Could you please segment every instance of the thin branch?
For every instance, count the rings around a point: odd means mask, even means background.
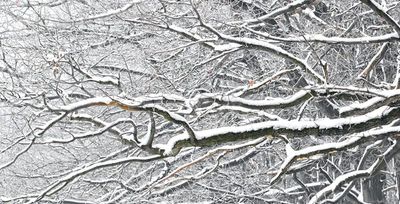
[[[109,167],[126,163],[135,162],[147,162],[157,160],[162,158],[162,156],[158,155],[152,155],[154,156],[142,157],[127,157],[125,158],[108,161],[96,163],[85,167],[81,169],[74,171],[63,178],[53,183],[40,193],[36,195],[32,195],[31,197],[35,197],[28,202],[31,203],[35,203],[37,202],[46,196],[49,196],[59,191],[64,188],[67,184],[71,182],[77,177],[85,174],[94,170],[102,168]]]
[[[286,172],[293,163],[298,160],[316,156],[324,154],[330,152],[334,152],[343,150],[351,148],[356,146],[360,144],[364,141],[370,139],[374,137],[385,135],[389,135],[394,132],[400,132],[400,127],[395,127],[385,126],[386,130],[383,131],[379,129],[375,130],[371,130],[364,132],[359,133],[352,135],[347,139],[341,142],[322,144],[309,147],[297,151],[293,150],[288,154],[285,160],[281,166],[278,172],[271,180],[271,185],[275,184]]]
[[[150,119],[148,125],[148,129],[146,134],[144,138],[142,138],[142,142],[139,144],[142,146],[150,147],[150,149],[153,142],[154,137],[156,129],[155,126],[155,122],[154,117],[152,112],[149,112]]]
[[[394,28],[400,38],[400,26],[396,21],[396,20],[391,17],[385,10],[382,6],[373,0],[361,0],[361,2],[362,2],[372,9],[373,11],[381,17],[383,18]]]
[[[370,61],[364,70],[359,74],[357,78],[360,78],[367,79],[368,76],[372,69],[376,67],[376,66],[383,58],[389,46],[389,43],[387,42],[385,42],[381,47],[379,50]]]
[[[356,179],[368,177],[374,174],[381,168],[384,161],[389,161],[393,155],[397,153],[400,149],[400,143],[394,140],[394,144],[388,148],[386,152],[385,152],[381,155],[379,157],[368,169],[364,170],[351,171],[351,172],[342,175],[336,178],[332,183],[321,190],[313,196],[309,202],[309,204],[314,204],[318,202],[323,198],[327,196],[342,185],[350,181],[352,181]]]
[[[70,21],[59,21],[62,23],[74,23],[87,21],[99,19],[108,17],[122,13],[128,10],[133,7],[133,6],[142,2],[144,0],[132,0],[131,2],[120,8],[114,10],[110,10],[106,12],[90,16],[76,19],[74,19]]]

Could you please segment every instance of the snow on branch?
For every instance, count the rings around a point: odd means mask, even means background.
[[[81,109],[87,108],[93,106],[105,106],[111,104],[112,101],[113,103],[113,99],[109,97],[95,97],[97,98],[92,98],[83,100],[63,106],[60,107],[56,109],[52,109],[54,110],[66,112],[72,112]]]
[[[389,43],[387,42],[383,44],[379,50],[370,61],[363,71],[358,75],[358,78],[365,79],[369,76],[369,74],[374,67],[382,60],[389,46]]]
[[[7,182],[6,196],[13,195],[20,178],[28,181],[17,198],[1,197],[0,201],[42,202],[81,202],[85,200],[102,203],[158,201],[166,193],[172,199],[185,199],[177,191],[188,185],[197,185],[215,193],[232,195],[221,201],[227,202],[254,198],[266,203],[270,196],[282,203],[297,202],[307,195],[318,201],[334,202],[357,197],[359,185],[355,185],[358,178],[371,176],[382,164],[381,157],[370,169],[372,153],[381,152],[400,136],[400,90],[393,90],[400,77],[400,57],[395,61],[390,43],[396,44],[400,39],[399,23],[393,13],[400,3],[387,2],[392,6],[386,7],[386,1],[362,0],[358,3],[313,0],[271,1],[268,5],[258,1],[245,0],[209,1],[188,0],[156,1],[144,4],[142,0],[127,0],[123,3],[92,1],[90,5],[84,0],[71,1],[55,0],[67,4],[51,9],[52,3],[33,3],[25,8],[13,7],[3,9],[15,14],[3,25],[6,37],[1,41],[0,64],[0,103],[5,112],[0,114],[6,127],[0,133],[6,134],[0,148],[1,159],[0,170],[5,172]],[[224,178],[234,178],[241,169],[252,182],[261,177],[266,187],[248,195],[224,190],[217,186]],[[377,76],[370,82],[378,85],[371,88],[354,80],[359,72],[361,78],[366,78],[378,63],[383,63],[382,75]],[[350,149],[362,158],[356,167],[348,162]],[[241,190],[256,189],[258,184],[245,181]],[[293,173],[295,182],[279,183],[282,177]],[[307,177],[317,175],[317,181],[303,180],[299,175]],[[398,64],[398,75],[391,86],[396,63]],[[220,176],[217,168],[225,168],[227,175]],[[374,59],[365,59],[376,47]],[[91,193],[87,190],[99,188],[105,191]],[[161,169],[154,161],[165,161]],[[230,167],[245,163],[244,169]],[[367,11],[359,15],[353,15],[360,10]],[[196,196],[202,192],[190,191]],[[64,5],[72,9],[65,12]],[[201,198],[213,199],[205,194]],[[63,13],[71,17],[59,17]],[[14,22],[21,25],[14,28]],[[284,141],[287,145],[285,154]]]
[[[323,119],[312,121],[283,120],[262,122],[239,126],[231,126],[199,131],[195,132],[197,141],[195,142],[196,146],[209,146],[222,143],[231,142],[262,137],[267,135],[274,136],[281,134],[289,135],[287,137],[300,137],[304,135],[341,135],[361,132],[367,128],[373,128],[384,124],[390,121],[397,119],[400,112],[400,108],[392,108],[385,106],[361,116],[333,119]],[[166,145],[157,145],[165,155],[170,155],[178,153],[180,149],[184,147],[193,146],[193,144],[189,142],[189,135],[185,134],[181,134],[171,138]]]
[[[123,99],[116,97],[98,97],[84,100],[57,108],[54,108],[53,111],[65,112],[57,118],[51,121],[50,125],[46,125],[47,129],[53,124],[57,121],[61,120],[67,114],[71,112],[85,108],[96,106],[118,107],[124,110],[129,111],[147,111],[154,112],[162,116],[167,120],[171,121],[184,127],[190,137],[190,140],[193,144],[196,140],[196,136],[194,131],[184,117],[176,113],[174,113],[159,105],[150,103],[151,104],[147,104],[145,98],[139,98],[139,100],[133,100]]]
[[[23,154],[27,152],[32,146],[35,142],[36,138],[33,138],[28,144],[25,148],[20,151],[13,157],[11,161],[8,162],[3,164],[0,166],[0,170],[1,170],[11,165],[16,162],[19,157]]]
[[[325,79],[319,74],[310,66],[308,65],[307,61],[299,58],[295,56],[291,53],[285,50],[280,47],[266,41],[245,37],[235,37],[221,33],[212,26],[204,22],[203,21],[200,14],[194,5],[192,5],[193,9],[196,14],[201,26],[207,29],[214,34],[220,38],[229,42],[236,43],[249,48],[264,50],[271,53],[293,62],[297,64],[304,69],[305,72],[310,72],[313,77],[317,79],[318,82],[325,84]]]
[[[291,53],[285,50],[280,47],[266,41],[262,41],[262,40],[243,37],[237,38],[239,37],[234,37],[220,33],[214,29],[210,29],[212,27],[208,25],[205,25],[205,26],[216,34],[221,38],[225,40],[243,45],[244,45],[251,48],[263,50],[270,52],[293,62],[297,64],[304,69],[305,72],[308,72],[321,83],[325,83],[325,79],[312,68],[306,61],[295,56]]]
[[[362,2],[372,9],[373,11],[381,17],[383,18],[394,28],[400,38],[400,26],[396,21],[396,20],[391,17],[385,10],[382,6],[373,0],[361,0],[361,2]]]
[[[141,146],[146,146],[151,147],[154,138],[155,132],[155,122],[154,117],[152,113],[152,112],[149,113],[150,119],[148,125],[148,129],[146,134],[140,143]]]
[[[362,156],[356,170],[361,170],[361,169],[364,165],[367,159],[367,155],[377,146],[383,143],[383,140],[379,140],[371,144],[366,147]],[[322,202],[326,201],[332,203],[336,203],[340,201],[345,195],[349,195],[349,193],[355,184],[355,182],[353,181],[351,181],[342,192],[337,195],[336,195],[331,199],[326,199]]]
[[[330,143],[317,145],[301,149],[302,150],[292,150],[287,152],[287,156],[277,173],[271,180],[271,186],[275,183],[280,179],[282,175],[286,173],[287,169],[297,160],[301,160],[312,157],[325,154],[339,151],[351,148],[360,144],[364,141],[372,138],[381,136],[385,135],[389,135],[392,133],[396,133],[400,132],[400,127],[396,126],[397,127],[385,126],[381,129],[371,130],[351,135],[345,140],[341,142]]]
[[[262,22],[265,20],[270,19],[272,19],[278,16],[286,13],[291,12],[300,7],[306,4],[310,4],[312,2],[309,0],[297,0],[292,2],[287,4],[287,5],[274,10],[265,15],[252,19],[240,21],[232,22],[229,24],[248,24]]]
[[[263,32],[257,31],[247,27],[244,27],[248,30],[256,34],[266,38],[280,42],[292,42],[305,43],[314,42],[330,44],[361,44],[380,43],[394,41],[398,41],[400,38],[399,34],[395,32],[378,36],[373,36],[355,37],[351,38],[347,37],[327,37],[321,34],[307,34],[300,37],[286,37],[288,38],[273,36]]]
[[[141,0],[132,0],[131,2],[120,8],[114,10],[110,10],[106,12],[95,15],[94,15],[87,17],[75,19],[69,22],[65,22],[63,23],[80,22],[94,20],[107,17],[114,15],[116,15],[126,11],[135,5],[143,1]]]
[[[95,82],[101,84],[110,84],[115,86],[119,86],[119,80],[115,78],[108,76],[101,76],[103,77],[95,76],[90,76],[89,79],[83,81],[88,82]]]
[[[269,77],[260,81],[255,81],[257,82],[253,85],[251,86],[245,85],[247,86],[241,86],[234,89],[228,92],[229,94],[232,93],[236,96],[240,96],[246,93],[247,92],[254,91],[260,88],[265,85],[270,83],[282,76],[289,73],[301,69],[299,68],[295,68],[293,69],[289,69],[276,72],[276,73]]]
[[[238,106],[221,106],[212,111],[209,112],[227,112],[232,111],[241,113],[245,113],[249,114],[250,113],[263,117],[267,118],[270,120],[283,120],[282,118],[277,115],[271,114],[261,110],[258,110],[250,109]]]
[[[50,120],[42,126],[35,128],[40,131],[36,134],[39,136],[41,136],[42,135],[54,125],[61,120],[67,116],[67,112],[63,112],[65,113],[60,114],[56,117],[51,120]]]
[[[190,103],[193,106],[200,103],[208,101],[212,101],[219,104],[223,105],[236,106],[252,109],[262,110],[266,109],[285,108],[294,106],[299,104],[307,100],[313,96],[310,91],[302,90],[287,98],[270,98],[263,100],[254,100],[246,99],[234,96],[218,94],[203,94],[193,99]]]
[[[217,153],[222,151],[226,153],[231,151],[241,149],[250,146],[254,146],[261,143],[267,139],[265,138],[259,138],[242,144],[234,145],[229,145],[217,148],[212,150],[208,152],[207,153],[191,162],[177,168],[168,175],[159,181],[154,185],[158,185],[161,184],[165,181],[166,181],[173,176],[184,169],[194,165],[195,164],[200,162],[216,154]]]
[[[69,174],[64,177],[53,183],[45,189],[39,194],[35,195],[31,195],[30,197],[33,197],[30,201],[29,203],[35,203],[40,200],[45,196],[49,196],[57,192],[67,185],[69,183],[73,181],[76,177],[81,176],[87,173],[100,168],[108,167],[127,163],[134,162],[147,162],[157,160],[161,158],[161,156],[159,155],[151,155],[153,156],[141,157],[126,157],[124,158],[107,161],[95,163],[73,171]],[[1,198],[5,201],[7,201],[8,200],[6,199]]]
[[[360,103],[356,102],[350,105],[343,107],[342,106],[339,110],[340,115],[343,117],[358,115],[361,115],[383,106],[386,105],[392,106],[399,103],[399,98],[400,94],[399,90],[389,90],[384,92],[383,93],[384,97],[378,96],[372,98],[362,103]]]
[[[176,33],[189,39],[195,42],[199,42],[199,43],[204,45],[209,48],[217,50],[217,47],[219,47],[219,51],[228,51],[232,49],[236,49],[241,46],[236,45],[234,46],[230,45],[225,47],[220,45],[216,45],[208,40],[206,41],[196,34],[191,33],[188,29],[185,29],[175,25],[161,24],[154,22],[145,21],[141,19],[125,19],[126,22],[137,24],[141,24],[148,25],[164,29]]]
[[[50,138],[46,139],[42,142],[38,142],[34,144],[51,143],[68,143],[73,141],[77,139],[79,139],[97,136],[102,134],[120,124],[131,124],[135,130],[134,133],[136,133],[136,126],[135,122],[131,119],[127,118],[120,118],[115,121],[111,123],[106,124],[100,129],[96,131],[91,132],[87,132],[83,134],[78,135],[74,135],[67,139],[62,139]],[[129,138],[123,138],[126,140],[130,142],[134,142],[133,138],[137,137],[134,134],[133,136],[128,139]]]
[[[96,126],[104,127],[109,125],[110,124],[106,122],[99,119],[94,116],[88,114],[78,113],[72,113],[70,117],[71,120],[89,122]],[[123,132],[119,129],[117,127],[113,127],[107,130],[109,131],[109,132],[115,135],[122,135]]]
[[[386,152],[379,156],[378,158],[368,169],[364,170],[351,171],[351,172],[338,176],[332,183],[321,190],[313,196],[309,202],[309,204],[314,204],[316,203],[323,198],[324,198],[334,191],[342,185],[350,181],[361,178],[368,177],[372,175],[382,168],[382,163],[383,165],[384,161],[389,161],[393,155],[397,153],[400,149],[400,142],[399,144],[397,140],[395,140],[393,145],[388,148]]]

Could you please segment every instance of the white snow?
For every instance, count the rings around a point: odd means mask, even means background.
[[[306,61],[295,56],[291,53],[285,50],[280,47],[275,45],[268,42],[257,39],[248,38],[242,37],[238,38],[223,34],[220,33],[221,38],[225,39],[229,41],[242,43],[250,45],[258,46],[268,50],[270,52],[278,55],[291,60],[294,61],[299,64],[305,69],[313,75],[314,77],[323,82],[325,82],[325,79],[319,74],[311,67],[310,67]]]
[[[244,105],[257,106],[261,107],[264,106],[278,106],[280,105],[292,103],[309,94],[310,91],[304,90],[300,90],[293,95],[288,97],[289,98],[267,98],[264,100],[256,100],[246,99],[230,95],[212,94],[206,93],[192,99],[191,100],[188,104],[192,105],[193,106],[203,99],[216,99],[224,102],[229,104],[230,103],[239,103]]]
[[[214,50],[220,52],[228,51],[240,48],[241,46],[240,44],[234,43],[228,43],[230,44],[216,45],[215,46]]]
[[[129,9],[134,6],[134,5],[139,3],[143,1],[141,0],[134,0],[122,7],[118,9],[112,10],[110,10],[106,12],[91,16],[83,18],[81,18],[73,20],[73,22],[77,22],[84,21],[93,20],[110,16],[118,14],[123,12]]]
[[[362,103],[360,103],[357,101],[347,106],[343,107],[342,106],[339,110],[339,113],[349,112],[349,111],[366,109],[369,107],[373,106],[373,105],[383,101],[387,98],[398,97],[396,96],[400,95],[400,90],[386,90],[388,91],[383,91],[379,93],[382,97],[378,96],[370,99]]]
[[[217,137],[221,135],[228,134],[237,134],[255,131],[272,128],[276,130],[278,129],[297,130],[302,130],[308,128],[330,129],[331,128],[340,128],[345,125],[353,125],[366,122],[372,119],[378,119],[387,114],[392,108],[385,106],[378,109],[367,114],[361,116],[351,117],[336,119],[324,119],[313,121],[301,121],[291,120],[271,121],[263,122],[240,126],[233,126],[221,127],[207,130],[197,131],[195,132],[196,136],[196,139],[200,140],[212,137]],[[171,138],[166,145],[157,145],[159,147],[166,150],[166,154],[168,155],[172,153],[175,144],[179,141],[184,140],[188,140],[190,136],[186,133],[177,135]],[[357,138],[367,135],[376,134],[383,134],[387,132],[393,131],[400,132],[400,127],[393,128],[388,128],[371,131],[364,132],[353,136],[355,137],[347,142],[355,142],[352,140],[357,140]],[[308,151],[315,151],[316,148],[322,149],[325,148],[337,147],[338,144],[324,144],[318,146],[304,149],[301,153]],[[339,143],[342,145],[346,145],[348,143]]]
[[[107,77],[109,76],[102,77],[94,76],[90,76],[90,78],[84,81],[91,81],[101,83],[110,83],[117,86],[119,83],[119,82],[117,78]]]
[[[156,144],[152,146],[154,147],[166,150],[165,151],[164,154],[164,156],[173,155],[174,153],[174,148],[176,143],[183,140],[189,140],[190,138],[188,134],[187,133],[183,133],[173,137],[170,139],[169,140],[167,144]]]
[[[140,139],[140,146],[144,146],[151,145],[153,137],[154,137],[154,127],[155,125],[153,120],[155,119],[151,118],[148,122],[148,124],[147,131],[144,137]]]
[[[356,37],[352,38],[340,37],[326,37],[321,34],[319,34],[305,35],[301,37],[279,38],[279,40],[285,41],[298,42],[311,41],[311,42],[315,41],[325,43],[333,43],[331,44],[340,43],[347,43],[351,44],[376,42],[380,42],[387,41],[390,39],[396,38],[400,38],[398,34],[394,32],[395,33],[386,34],[379,36]]]
[[[69,112],[72,111],[82,108],[90,106],[97,104],[108,104],[112,102],[113,100],[109,97],[95,97],[97,98],[93,98],[82,100],[78,102],[74,103],[59,107],[61,110]]]

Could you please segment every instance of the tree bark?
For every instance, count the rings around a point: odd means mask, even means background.
[[[396,171],[396,185],[397,189],[396,193],[397,199],[397,203],[400,203],[400,154],[396,154],[398,155],[395,155],[394,160],[394,166],[395,164],[394,168]]]
[[[385,198],[383,191],[384,179],[382,179],[383,173],[379,173],[375,175],[362,181],[362,190],[364,201],[368,203],[380,204],[381,203],[386,203]]]

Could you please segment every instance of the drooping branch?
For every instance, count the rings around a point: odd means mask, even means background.
[[[31,139],[27,146],[26,147],[20,151],[15,155],[13,157],[10,161],[6,163],[1,165],[0,167],[0,171],[1,170],[11,165],[16,162],[19,157],[27,152],[32,146],[35,142],[36,138]]]
[[[132,132],[133,136],[129,137],[125,137],[121,136],[124,141],[129,141],[127,142],[132,143],[134,142],[133,138],[135,138],[137,133],[137,128],[135,122],[131,119],[121,118],[111,123],[106,124],[102,124],[105,126],[96,131],[91,132],[87,132],[83,134],[78,135],[74,135],[67,139],[51,138],[47,138],[42,142],[38,142],[34,144],[56,143],[69,143],[74,141],[74,140],[92,137],[100,135],[108,131],[112,132],[111,128],[112,130],[116,126],[120,124],[129,124],[133,126],[134,131]],[[113,132],[116,132],[115,128]],[[76,120],[77,116],[75,116]]]
[[[43,197],[52,195],[53,194],[60,190],[69,183],[73,181],[76,177],[83,175],[91,171],[98,169],[117,165],[126,163],[135,162],[146,162],[160,159],[162,157],[158,155],[152,155],[154,156],[142,157],[127,157],[125,158],[108,161],[101,162],[93,164],[78,170],[74,171],[63,178],[53,183],[39,194],[35,195],[31,195],[30,197],[35,197],[28,202],[30,203],[34,203],[42,199]],[[13,199],[7,199],[10,201]],[[6,199],[3,200],[7,201]]]
[[[93,98],[85,100],[75,103],[63,106],[56,108],[57,107],[50,108],[54,111],[63,112],[60,116],[52,120],[50,124],[43,127],[43,131],[49,129],[55,122],[60,120],[64,117],[69,113],[82,109],[87,108],[94,106],[101,106],[118,107],[126,111],[147,111],[154,112],[162,116],[166,119],[183,126],[188,133],[191,143],[194,143],[196,140],[195,132],[186,120],[185,118],[178,114],[170,111],[158,105],[154,104],[148,104],[144,101],[139,98],[139,100],[131,100],[121,99],[117,97],[112,98],[110,97],[100,97],[98,98]]]
[[[324,83],[325,79],[312,68],[306,61],[295,56],[291,53],[285,50],[280,47],[266,41],[251,38],[241,37],[240,38],[227,35],[221,33],[217,31],[210,26],[206,24],[203,24],[204,28],[205,27],[221,38],[221,39],[251,48],[255,49],[262,50],[275,54],[278,56],[282,57],[299,65],[306,72],[310,73],[318,82],[323,83]]]

